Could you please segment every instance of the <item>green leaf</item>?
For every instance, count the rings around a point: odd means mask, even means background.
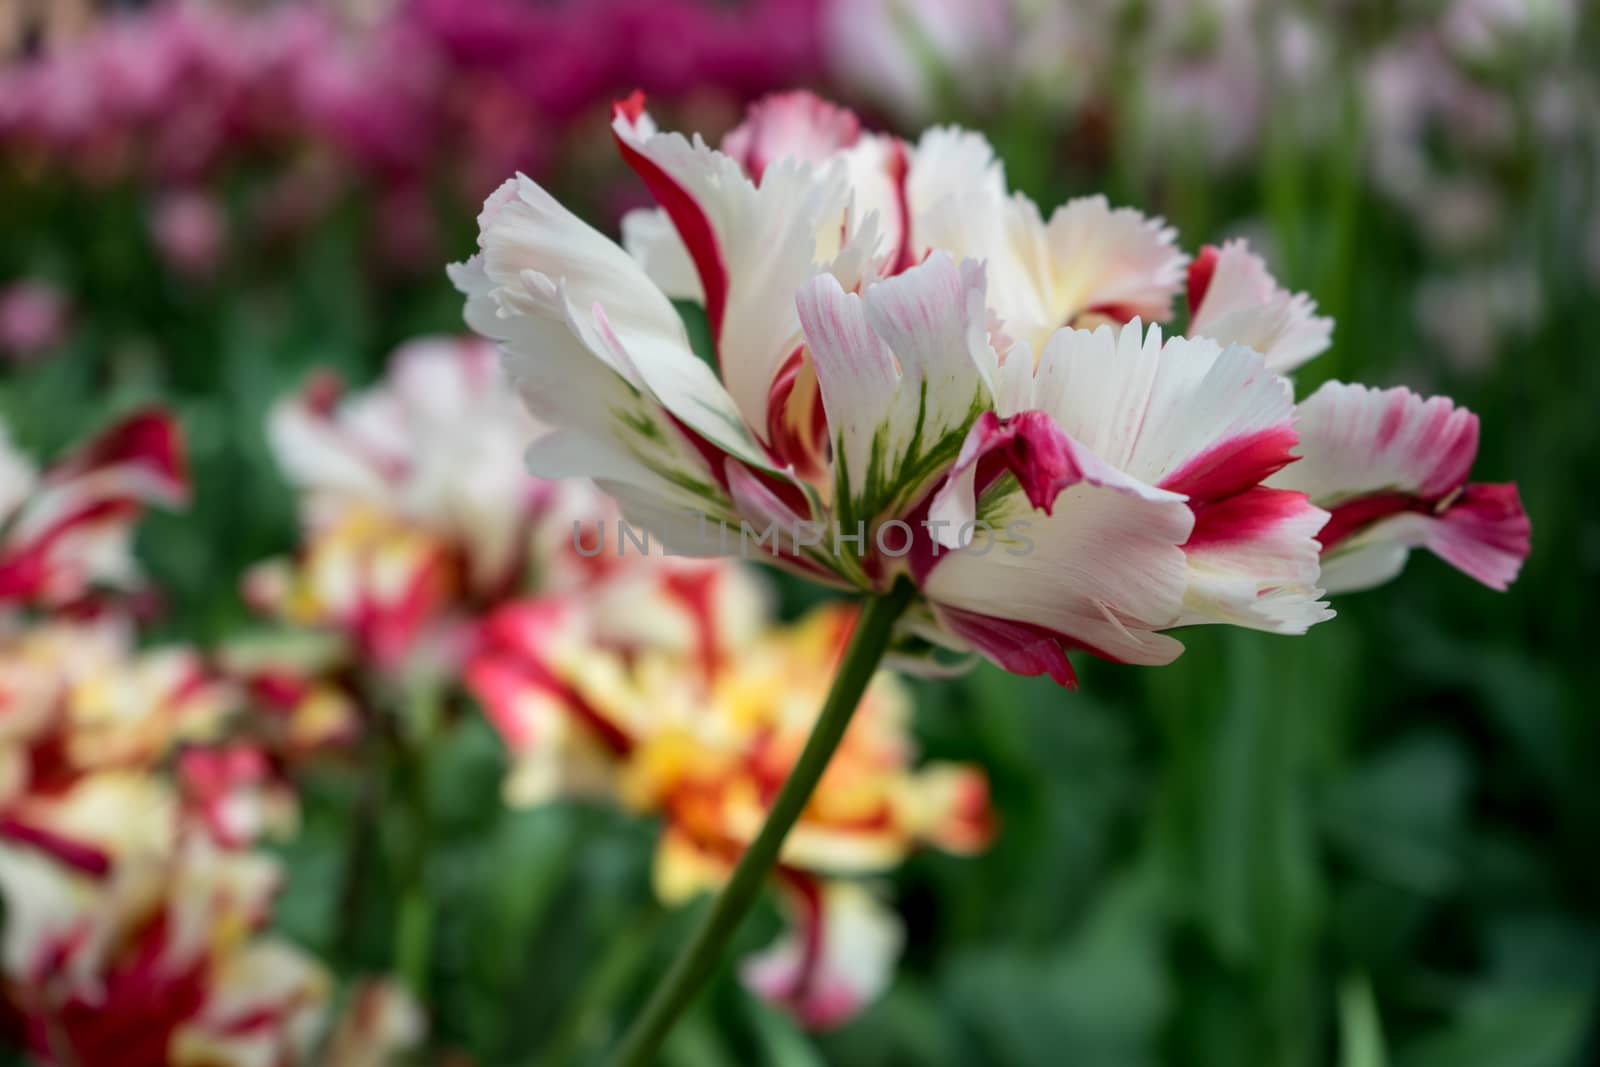
[[[1370,984],[1364,976],[1350,976],[1340,985],[1339,993],[1340,1042],[1341,1046],[1340,1067],[1386,1067],[1387,1062],[1381,1024]]]
[[[1519,991],[1487,996],[1471,1006],[1456,1023],[1435,1035],[1408,1046],[1397,1058],[1397,1067],[1575,1067],[1592,1016],[1592,990],[1577,989],[1569,991]]]

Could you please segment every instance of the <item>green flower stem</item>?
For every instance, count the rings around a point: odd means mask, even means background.
[[[432,685],[418,685],[406,706],[407,717],[397,724],[402,757],[407,840],[403,840],[402,882],[394,935],[393,964],[396,975],[419,1000],[427,1004],[427,980],[431,955],[434,914],[427,878],[432,832],[429,810],[428,760],[439,720],[438,693]]]
[[[825,703],[804,748],[773,803],[761,830],[742,856],[729,879],[609,1061],[615,1067],[642,1067],[652,1062],[666,1036],[723,959],[728,943],[758,896],[778,858],[783,841],[803,811],[846,730],[860,700],[887,649],[893,625],[909,604],[915,589],[903,579],[889,593],[866,601]]]

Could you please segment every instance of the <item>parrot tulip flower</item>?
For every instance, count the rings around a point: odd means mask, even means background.
[[[806,578],[866,594],[864,609],[803,750],[774,781],[774,800],[726,843],[738,858],[712,908],[621,1044],[616,1063],[647,1064],[772,871],[787,871],[850,745],[850,720],[883,656],[981,655],[1009,671],[1075,684],[1070,651],[1133,664],[1167,664],[1183,650],[1169,630],[1211,622],[1295,635],[1332,616],[1321,595],[1392,577],[1410,547],[1424,545],[1492,586],[1508,583],[1528,548],[1528,524],[1512,487],[1467,485],[1477,421],[1447,403],[1331,386],[1298,408],[1286,374],[1329,346],[1332,326],[1306,295],[1287,292],[1241,241],[1186,256],[1163,221],[1086,196],[1046,214],[1008,185],[992,149],[978,134],[935,128],[913,143],[866,131],[853,115],[803,92],[761,101],[720,147],[657,128],[637,93],[612,109],[615,144],[658,204],[625,219],[620,247],[519,174],[490,195],[479,218],[479,254],[452,269],[471,327],[500,345],[512,383],[542,428],[527,454],[535,475],[589,478],[674,553],[708,556],[757,553]],[[838,991],[871,988],[825,932],[746,968],[755,985],[817,1023],[833,1018]],[[602,776],[609,760],[634,757],[634,738],[586,698],[586,769]],[[720,777],[713,748],[698,738],[662,764],[689,775],[695,798]],[[703,360],[674,301],[699,303],[711,345]],[[1185,332],[1168,329],[1182,289],[1189,305]],[[701,867],[725,871],[730,860],[713,849]],[[789,980],[796,958],[819,983]],[[820,894],[797,914],[829,914]],[[669,843],[689,832],[669,814]]]

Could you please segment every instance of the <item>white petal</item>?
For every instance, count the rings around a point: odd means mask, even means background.
[[[677,133],[656,133],[644,114],[632,119],[619,109],[612,126],[629,159],[642,174],[668,184],[684,217],[675,217],[679,233],[700,274],[723,381],[748,426],[765,433],[769,390],[780,367],[800,343],[800,328],[793,307],[794,294],[821,262],[838,254],[839,232],[851,194],[841,163],[816,167],[789,157],[768,167],[757,186],[734,159],[709,147],[697,136],[692,142]],[[819,247],[819,235],[830,236],[833,247]]]
[[[950,127],[926,130],[911,154],[906,177],[906,201],[912,219],[914,260],[934,249],[944,249],[959,259],[990,260],[1005,240],[1004,225],[1006,198],[1004,171],[988,142],[979,134]]]
[[[1331,556],[1322,563],[1320,582],[1329,594],[1339,594],[1364,590],[1386,583],[1397,577],[1404,568],[1410,553],[1411,545],[1401,540],[1390,540],[1380,537],[1367,543],[1351,545],[1348,550]]]
[[[656,492],[666,508],[694,505],[715,513],[727,509],[712,462],[689,436],[696,435],[716,450],[765,468],[765,459],[715,375],[689,348],[683,327],[669,301],[631,258],[526,179],[518,179],[491,196],[482,217],[482,255],[454,273],[468,295],[471,321],[503,344],[510,379],[540,422],[568,431],[559,445],[535,449],[535,456],[552,461],[544,470],[597,475]],[[571,460],[588,451],[593,469],[572,466]]]
[[[1277,285],[1260,256],[1252,254],[1243,240],[1226,242],[1215,255],[1205,292],[1197,308],[1191,308],[1190,336],[1205,336],[1224,344],[1241,343],[1261,353],[1272,371],[1286,374],[1327,349],[1331,343],[1332,319],[1315,315],[1315,304],[1306,293],[1291,293]]]
[[[974,263],[958,268],[947,255],[936,254],[923,264],[868,289],[865,297],[845,293],[831,276],[818,277],[801,292],[799,304],[836,450],[836,510],[847,525],[904,504],[954,460],[969,426],[990,401],[988,378],[994,374],[994,355],[984,335],[982,270]]]
[[[1111,464],[1148,483],[1162,485],[1208,454],[1221,456],[1228,447],[1245,447],[1278,429],[1282,448],[1294,442],[1288,427],[1294,410],[1290,384],[1267,371],[1259,355],[1239,345],[1222,351],[1213,342],[1178,337],[1163,343],[1158,326],[1142,331],[1137,320],[1115,333],[1105,325],[1094,331],[1062,330],[1051,338],[1034,371],[1031,396],[1024,397],[1018,386],[1014,403],[1048,412],[1063,430]]]
[[[1056,500],[1052,516],[1035,512],[1018,492],[991,506],[981,502],[978,514],[994,528],[994,546],[982,555],[983,536],[976,533],[970,548],[942,554],[922,583],[923,591],[934,604],[1042,627],[1103,656],[1134,663],[1166,663],[1182,650],[1177,641],[1154,632],[1177,623],[1187,582],[1185,555],[1179,546],[1188,538],[1193,518],[1182,501],[1143,499],[1120,488],[1083,483],[1065,490]]]
[[[1172,301],[1182,282],[1186,257],[1175,247],[1175,232],[1161,221],[1127,208],[1112,209],[1102,195],[1071,200],[1056,210],[1046,224],[1033,202],[1018,194],[1003,206],[1002,241],[986,253],[992,273],[994,304],[1010,335],[1039,349],[1055,329],[1071,324],[1094,325],[1093,319],[1121,323],[1135,317],[1160,321],[1170,316]],[[975,208],[990,210],[986,200]]]
[[[700,279],[687,250],[665,211],[658,208],[643,208],[630,211],[624,215],[621,222],[624,247],[668,297],[704,303],[705,298]]]

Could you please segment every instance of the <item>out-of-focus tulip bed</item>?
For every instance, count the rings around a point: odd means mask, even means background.
[[[1478,471],[1520,483],[1534,548],[1511,593],[1489,591],[1421,553],[1384,596],[1338,599],[1339,620],[1299,638],[1197,627],[1175,665],[1150,671],[1085,660],[1076,692],[983,666],[950,680],[877,679],[733,959],[667,1042],[663,1062],[679,1065],[811,1064],[1564,1067],[1600,1062],[1600,664],[1591,647],[1600,582],[1600,26],[1577,0],[1271,4],[1249,0],[569,0],[107,5],[0,0],[0,943],[2,1060],[70,1065],[557,1064],[596,1062],[641,1006],[806,737],[850,621],[843,602],[756,566],[581,552],[572,535],[617,514],[586,482],[534,482],[520,458],[533,430],[486,343],[468,335],[445,265],[470,255],[483,198],[520,169],[611,235],[650,194],[616,156],[611,103],[640,88],[663,125],[719,139],[766,93],[810,87],[896,133],[957,121],[989,136],[1013,185],[1049,205],[1092,192],[1164,216],[1191,249],[1246,236],[1288,289],[1309,291],[1336,324],[1331,350],[1295,374],[1301,393],[1331,377],[1448,393],[1484,417]]]

